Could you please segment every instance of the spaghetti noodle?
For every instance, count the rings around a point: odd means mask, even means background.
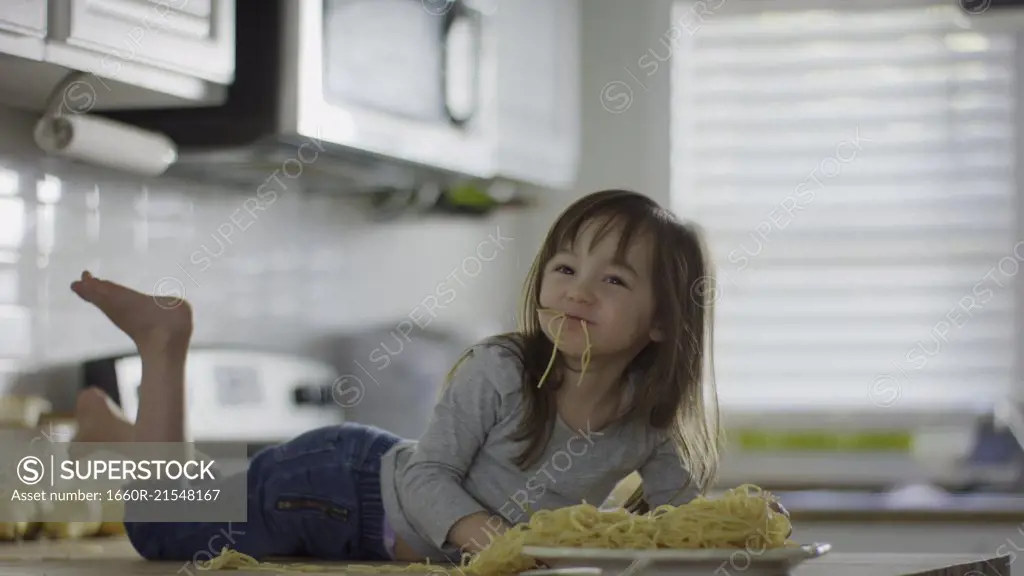
[[[626,549],[745,549],[753,553],[760,553],[767,549],[795,546],[788,538],[791,528],[789,518],[771,508],[775,497],[750,484],[739,486],[714,499],[700,497],[682,506],[661,505],[645,515],[634,515],[623,509],[603,510],[587,503],[563,508],[537,511],[526,524],[519,524],[494,539],[489,546],[475,556],[464,555],[460,565],[447,567],[439,564],[417,563],[404,566],[370,565],[324,566],[304,564],[279,564],[261,563],[248,556],[225,548],[219,556],[200,567],[209,570],[238,569],[283,572],[310,572],[341,571],[357,573],[422,572],[472,576],[506,576],[537,567],[537,561],[521,553],[526,546]]]
[[[206,562],[196,562],[199,570],[231,570],[262,571],[282,573],[341,572],[372,574],[388,572],[405,572],[430,573],[447,572],[444,565],[425,563],[413,563],[403,566],[374,565],[364,564],[351,564],[340,567],[336,566],[298,563],[284,564],[265,562],[260,562],[250,556],[228,548],[224,547],[219,555]]]
[[[568,318],[567,314],[558,311],[552,318],[548,325],[549,331],[555,332],[551,357],[544,373],[538,382],[537,388],[542,387],[554,365],[557,355],[562,332],[565,322]],[[592,347],[586,321],[581,319],[580,321],[585,340],[585,347],[581,357],[581,369],[579,377],[577,381],[577,386],[581,385],[585,374],[589,366]],[[560,320],[557,331],[551,330],[551,324],[556,320]]]

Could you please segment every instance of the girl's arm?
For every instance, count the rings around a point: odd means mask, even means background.
[[[457,521],[449,532],[447,540],[456,545],[464,552],[475,554],[480,552],[490,544],[494,538],[509,529],[510,525],[500,516],[483,512],[479,512],[463,518]]]
[[[689,502],[700,494],[700,490],[694,482],[684,488],[691,476],[682,465],[678,454],[671,440],[665,439],[638,471],[642,480],[643,492],[643,499],[651,509],[667,504],[678,506]]]
[[[488,545],[495,535],[507,529],[507,523],[498,515],[492,513],[463,488],[464,477],[492,427],[498,422],[503,397],[507,389],[518,390],[520,378],[516,362],[498,347],[478,347],[456,370],[450,384],[441,397],[425,432],[397,479],[403,507],[407,512],[411,523],[439,549],[449,542],[466,551],[478,551]]]

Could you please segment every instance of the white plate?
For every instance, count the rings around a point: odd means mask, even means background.
[[[816,543],[797,547],[765,550],[727,549],[671,550],[666,549],[648,550],[525,546],[522,554],[535,558],[555,570],[570,568],[599,568],[603,576],[622,576],[666,574],[677,576],[688,574],[702,574],[724,576],[741,573],[745,576],[779,576],[787,574],[793,567],[807,560],[820,557],[831,551],[831,543]]]

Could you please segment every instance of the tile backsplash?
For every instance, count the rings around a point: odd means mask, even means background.
[[[158,179],[143,181],[114,173],[46,159],[0,158],[0,390],[22,390],[26,375],[51,365],[73,365],[88,358],[132,351],[131,342],[93,308],[73,295],[68,286],[84,269],[142,291],[186,296],[195,307],[195,345],[244,345],[295,353],[323,352],[323,342],[370,327],[416,323],[412,331],[450,329],[466,340],[511,327],[521,279],[530,262],[517,245],[516,217],[503,216],[482,220],[431,218],[375,223],[360,206],[360,198],[312,196],[290,189],[258,202],[254,191]]]

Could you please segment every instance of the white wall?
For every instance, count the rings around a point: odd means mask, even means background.
[[[524,234],[524,243],[533,242],[531,250],[539,246],[544,234],[560,210],[583,194],[606,188],[629,188],[648,195],[665,205],[669,206],[669,97],[670,77],[667,62],[649,77],[639,68],[638,61],[659,38],[668,31],[671,24],[670,0],[645,0],[641,2],[626,2],[619,0],[584,0],[582,14],[582,147],[580,174],[575,193],[553,197],[541,207],[531,225],[532,234]],[[628,72],[633,73],[642,83],[638,83]]]

